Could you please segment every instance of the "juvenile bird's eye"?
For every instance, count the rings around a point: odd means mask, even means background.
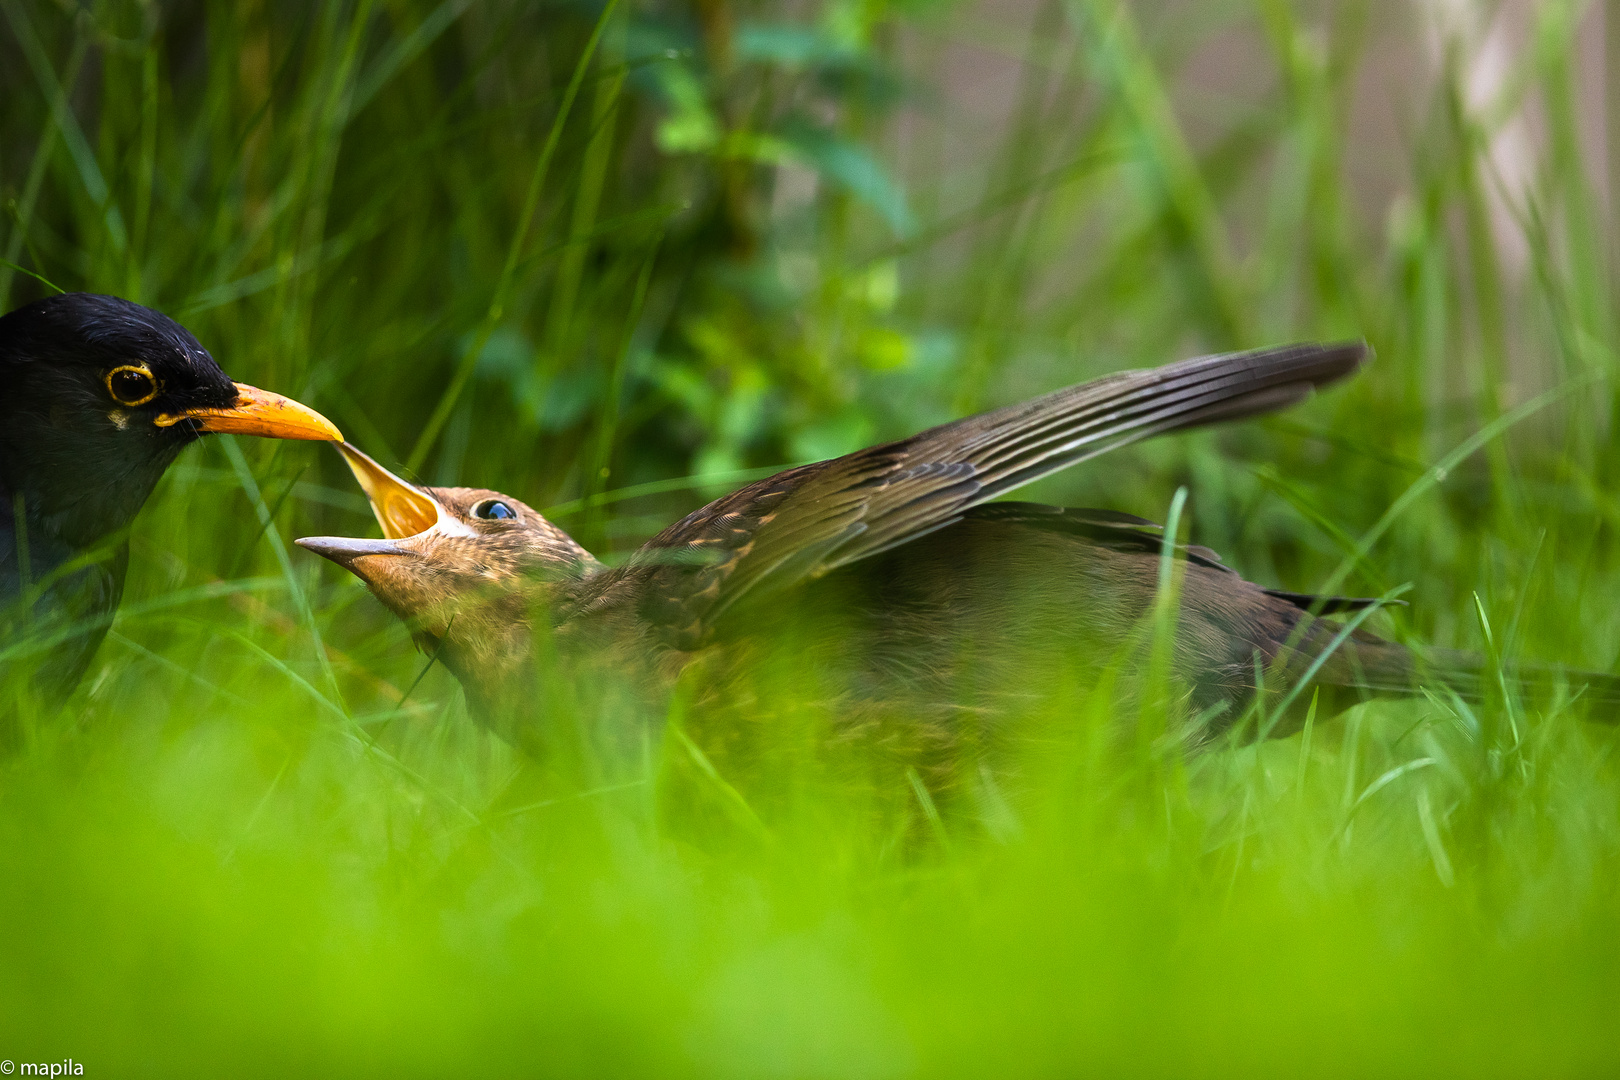
[[[119,403],[128,406],[136,406],[144,404],[156,397],[160,390],[158,381],[151,371],[144,365],[123,365],[115,368],[106,375],[106,384],[110,394]]]
[[[472,510],[472,517],[487,520],[508,520],[518,518],[516,512],[504,502],[498,500],[490,499],[476,504]]]

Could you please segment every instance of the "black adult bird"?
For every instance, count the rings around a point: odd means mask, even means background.
[[[1164,540],[1156,525],[1121,513],[990,501],[1038,478],[1142,438],[1283,408],[1356,370],[1368,352],[1362,343],[1295,346],[1195,359],[1149,371],[1122,373],[821,463],[794,468],[725,496],[676,523],[610,570],[528,506],[492,490],[415,487],[340,443],[388,539],[317,537],[297,542],[352,570],[462,682],[473,714],[511,742],[542,752],[549,741],[540,669],[563,658],[598,664],[656,691],[701,659],[713,700],[744,700],[751,671],[784,670],[808,693],[894,745],[950,747],[966,724],[981,732],[1017,714],[1048,673],[1084,688],[1117,666],[1140,675],[1149,657],[1147,626],[1158,594]],[[1312,615],[1364,609],[1371,601],[1312,597],[1250,584],[1202,547],[1175,548],[1182,572],[1172,666],[1203,739],[1243,717],[1267,671],[1272,689],[1307,678],[1344,705],[1367,693],[1416,690],[1415,660],[1404,647]],[[1453,657],[1459,671],[1478,664]]]
[[[13,693],[29,682],[47,709],[60,703],[76,685],[104,635],[121,597],[128,560],[127,529],[169,464],[184,447],[213,431],[296,439],[341,440],[339,430],[317,413],[287,398],[231,381],[190,332],[159,312],[112,296],[65,294],[27,304],[0,318],[0,679]]]

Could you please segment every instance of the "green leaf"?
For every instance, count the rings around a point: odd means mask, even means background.
[[[896,234],[903,237],[913,231],[915,223],[903,192],[879,161],[863,147],[833,132],[801,122],[791,122],[781,131],[781,138],[793,156],[844,188],[878,212]]]
[[[690,153],[707,151],[715,147],[719,141],[721,132],[719,122],[709,106],[704,88],[694,72],[686,64],[669,63],[658,67],[658,83],[672,111],[658,126],[655,137],[658,147],[668,153]]]
[[[782,24],[753,24],[740,27],[734,39],[734,49],[739,58],[794,67],[823,67],[846,66],[859,61],[859,53],[845,44],[815,29]]]

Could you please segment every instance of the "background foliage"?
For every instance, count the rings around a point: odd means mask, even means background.
[[[492,485],[524,498],[608,556],[755,471],[821,457],[1122,367],[1293,338],[1367,336],[1380,358],[1358,381],[1282,418],[1142,447],[1042,484],[1036,497],[1158,516],[1185,484],[1192,532],[1253,579],[1296,589],[1416,587],[1382,629],[1404,638],[1611,671],[1617,654],[1614,199],[1620,192],[1620,23],[1595,4],[1387,0],[649,2],[61,3],[0,0],[0,257],[5,308],[57,287],[124,294],[183,320],[236,377],[310,402],[374,455],[430,482]],[[1515,700],[1374,705],[1277,745],[1207,754],[1183,769],[1058,747],[1011,796],[942,815],[924,794],[873,813],[844,791],[811,788],[758,834],[672,828],[657,800],[670,747],[641,776],[584,792],[553,790],[466,720],[453,680],[412,656],[405,633],[354,582],[287,547],[289,537],[372,528],[337,456],[317,447],[216,439],[186,454],[139,521],[126,608],[75,702],[0,767],[0,1056],[75,1060],[102,1074],[349,1072],[860,1076],[1093,1072],[1274,1073],[1559,1074],[1613,1069],[1620,791],[1609,732]]]

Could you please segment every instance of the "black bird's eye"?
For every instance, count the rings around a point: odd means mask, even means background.
[[[490,499],[476,504],[472,510],[472,517],[487,520],[505,520],[516,519],[518,515],[510,506],[500,500]]]
[[[143,365],[123,365],[115,368],[106,375],[106,384],[110,394],[119,403],[128,406],[136,406],[145,404],[157,396],[161,389],[158,381],[147,366]]]

